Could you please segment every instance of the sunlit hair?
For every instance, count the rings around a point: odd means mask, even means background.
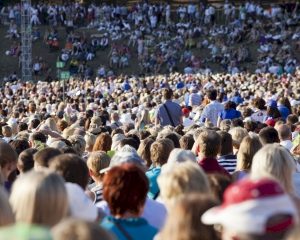
[[[173,164],[168,164],[163,167],[160,175],[158,178],[158,183],[160,190],[160,196],[165,203],[170,207],[171,203],[179,197],[187,194],[193,192],[203,193],[207,193],[210,191],[209,184],[207,177],[203,171],[198,165],[198,164],[191,161],[187,161],[182,163],[177,166],[175,168]]]
[[[93,150],[94,151],[102,151],[106,152],[111,150],[112,144],[112,140],[111,136],[107,133],[101,133],[97,138],[94,145]]]
[[[204,212],[218,204],[209,194],[195,194],[188,194],[180,198],[175,202],[173,210],[169,212],[168,218],[164,227],[158,235],[156,239],[161,240],[169,239],[176,240],[180,240],[184,239],[195,240],[201,239],[202,240],[219,240],[213,226],[209,226],[205,225],[201,222],[201,217]]]
[[[187,161],[197,162],[196,161],[196,157],[191,151],[187,150],[179,149],[180,148],[176,148],[172,150],[170,154],[167,162],[168,164],[177,163],[181,163]]]
[[[58,223],[62,219],[67,216],[69,207],[68,200],[63,178],[54,173],[29,171],[30,172],[23,175],[17,179],[13,186],[12,192],[9,200],[13,210],[17,222],[22,222],[24,223],[42,225],[51,227]]]
[[[276,180],[281,183],[285,190],[289,193],[293,193],[294,189],[293,190],[292,175],[296,170],[296,166],[295,161],[290,153],[282,146],[276,143],[274,144],[267,144],[256,153],[253,160],[251,171],[251,177],[254,179],[258,179],[267,177],[272,178]]]
[[[248,133],[246,129],[241,127],[235,127],[231,129],[230,128],[229,133],[230,133],[232,137],[233,145],[235,148],[239,148],[242,141],[244,137],[248,136]]]
[[[258,137],[252,136],[246,136],[241,142],[239,150],[237,154],[237,166],[236,170],[240,171],[243,170],[250,171],[252,165],[252,161],[254,156],[258,150],[262,147],[262,145]]]
[[[87,165],[89,169],[90,170],[92,171],[94,176],[96,177],[100,177],[100,171],[104,169],[109,167],[110,161],[110,157],[104,152],[99,151],[97,152],[92,152],[89,156],[87,160]]]

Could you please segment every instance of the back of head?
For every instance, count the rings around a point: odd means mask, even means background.
[[[204,130],[199,136],[197,140],[198,145],[200,149],[200,153],[201,157],[208,157],[215,158],[219,152],[221,145],[221,138],[217,132],[212,130]]]
[[[187,150],[180,149],[178,148],[174,148],[171,152],[168,159],[167,163],[169,164],[180,163],[187,161],[197,162],[196,161],[196,157],[191,151]]]
[[[213,89],[210,89],[207,94],[208,99],[212,101],[215,101],[217,98],[217,90]]]
[[[29,224],[36,224],[51,227],[56,224],[67,215],[69,208],[67,195],[63,179],[55,173],[40,172],[30,171],[17,179],[13,186],[12,192],[10,196],[10,202],[17,221]]]
[[[112,139],[110,135],[107,133],[101,133],[97,138],[94,145],[93,150],[94,151],[103,151],[107,152],[107,151],[111,150],[112,143]]]
[[[7,143],[3,141],[0,141],[0,168],[3,168],[6,164],[15,163],[17,162],[17,154],[13,148]]]
[[[173,93],[172,89],[168,88],[164,88],[162,92],[164,99],[169,100],[172,98],[173,94]]]
[[[29,148],[30,148],[29,142],[27,140],[17,139],[15,141],[14,139],[11,143],[10,141],[10,145],[14,148],[18,155],[25,150]]]
[[[280,141],[289,140],[293,139],[292,138],[292,132],[290,126],[286,125],[288,124],[283,124],[279,126],[278,125],[277,132],[278,130],[278,134]]]
[[[111,212],[113,216],[117,215],[122,216],[126,213],[129,212],[133,214],[141,214],[141,209],[143,209],[146,200],[146,196],[149,189],[149,183],[147,178],[143,170],[137,166],[131,163],[125,163],[118,166],[111,168],[105,175],[103,181],[103,197],[107,202]]]
[[[161,231],[157,237],[158,240],[171,239],[177,240],[178,239],[189,239],[194,240],[198,239],[205,240],[218,240],[219,238],[213,227],[204,225],[201,221],[201,217],[204,212],[209,209],[217,205],[217,202],[208,194],[191,193],[184,196],[180,198],[174,203],[174,207],[172,211],[170,211],[169,215],[164,227]]]
[[[35,152],[34,159],[34,163],[35,169],[39,169],[37,168],[42,167],[48,168],[49,166],[50,161],[55,157],[61,154],[61,151],[57,149],[48,147],[41,150],[36,153]]]
[[[92,171],[94,176],[97,177],[101,176],[100,175],[100,171],[104,169],[109,167],[110,161],[110,157],[104,152],[98,151],[100,152],[92,152],[89,156],[87,160],[87,165],[90,171]]]
[[[231,134],[228,133],[224,131],[219,131],[218,134],[220,135],[221,139],[221,146],[220,155],[222,156],[226,155],[234,153],[233,152],[233,143]]]
[[[88,168],[86,164],[83,160],[83,159],[78,156],[74,154],[61,154],[53,159],[50,163],[49,166],[50,169],[53,170],[64,178],[66,182],[69,182],[77,184],[83,189],[85,189],[87,185],[89,177],[88,172]]]
[[[106,240],[113,240],[113,238],[108,232],[101,228],[98,224],[81,220],[77,219],[67,219],[61,222],[53,228],[52,233],[55,240],[99,240],[97,239]]]
[[[160,166],[164,165],[167,161],[170,154],[170,153],[174,148],[173,142],[169,139],[160,139],[156,141],[151,145],[150,150],[151,160],[154,165]]]
[[[198,164],[191,161],[187,161],[179,164],[178,167],[174,167],[174,165],[170,164],[165,165],[162,169],[157,181],[160,189],[160,195],[162,199],[169,207],[171,203],[179,197],[188,193],[195,192],[201,193],[205,193],[209,192],[209,185],[207,177],[203,171],[198,165]]]
[[[279,138],[278,133],[275,128],[271,127],[264,127],[259,133],[259,138],[262,144],[264,145],[274,143],[278,143],[280,142]]]
[[[86,145],[86,143],[84,137],[80,135],[74,135],[72,136],[68,139],[71,143],[72,144],[72,148],[76,151],[79,156],[80,156],[84,153]]]
[[[37,150],[32,148],[30,148],[25,150],[19,155],[18,160],[17,166],[20,173],[24,173],[30,171],[34,166],[34,161],[33,157]]]
[[[262,145],[258,137],[252,136],[246,136],[242,141],[238,152],[237,155],[237,170],[250,171],[252,165],[252,161],[254,156],[257,152],[260,148],[261,150]]]
[[[187,150],[191,150],[193,146],[195,141],[194,140],[193,136],[191,134],[187,134],[183,136],[182,136],[179,141],[180,147],[182,149]]]
[[[296,165],[294,160],[292,156],[285,148],[278,144],[267,144],[256,153],[253,160],[251,171],[251,178],[255,179],[266,178],[272,178],[280,182],[284,188],[286,192],[293,193],[292,175],[296,169]]]
[[[232,137],[233,145],[235,148],[239,148],[240,144],[242,141],[244,137],[248,136],[248,133],[246,129],[242,127],[235,127],[231,129],[230,128],[229,133],[230,133]]]

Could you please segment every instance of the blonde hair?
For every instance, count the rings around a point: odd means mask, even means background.
[[[11,137],[12,135],[12,128],[10,126],[6,125],[2,127],[2,134],[6,137]]]
[[[9,204],[8,197],[5,191],[1,188],[0,189],[0,227],[1,227],[15,223],[14,222],[14,216],[10,205]]]
[[[110,158],[106,153],[102,151],[97,151],[99,152],[92,152],[89,156],[87,160],[87,165],[90,170],[92,170],[93,174],[95,177],[99,177],[100,175],[100,171],[104,169],[109,167],[110,162]]]
[[[217,205],[218,203],[211,195],[207,194],[192,193],[180,198],[176,201],[174,205],[174,209],[170,212],[164,227],[155,239],[160,240],[170,239],[175,240],[184,240],[182,239],[196,240],[200,239],[203,240],[207,240],[218,239],[217,234],[213,226],[209,226],[205,225],[201,222],[201,217],[204,212],[213,207]]]
[[[87,132],[85,136],[84,137],[84,138],[86,142],[86,149],[89,148],[93,148],[94,145],[96,141],[96,137],[97,139],[96,135]]]
[[[58,223],[62,219],[67,216],[69,208],[67,193],[65,188],[64,181],[61,177],[54,173],[42,171],[36,172],[32,171],[27,173],[26,173],[16,180],[13,186],[12,192],[9,200],[16,218],[16,221],[31,224],[45,225],[46,226],[51,227]]]
[[[249,136],[249,135],[246,129],[241,127],[235,127],[229,130],[230,135],[231,134],[233,142],[233,146],[236,148],[239,148],[242,141],[244,137]]]
[[[258,137],[256,136],[251,136],[253,137],[247,136],[241,142],[239,150],[237,154],[237,165],[236,170],[240,171],[243,170],[248,170],[250,171],[252,165],[252,161],[254,156],[257,152],[262,146],[262,145]]]
[[[276,180],[281,183],[285,190],[289,193],[293,193],[292,174],[296,171],[296,166],[295,161],[290,153],[282,146],[276,143],[272,144],[267,144],[256,153],[253,159],[251,171],[251,178],[256,179],[268,177]]]
[[[74,150],[80,155],[82,155],[83,154],[85,150],[86,144],[84,137],[80,135],[74,135],[72,136],[68,139],[71,143]]]
[[[173,164],[168,164],[162,167],[161,173],[157,180],[160,190],[160,195],[163,201],[168,205],[172,204],[177,198],[188,193],[195,192],[207,193],[210,191],[209,184],[207,177],[202,169],[198,165],[198,164],[191,161],[187,161],[185,162],[179,163],[175,165]]]

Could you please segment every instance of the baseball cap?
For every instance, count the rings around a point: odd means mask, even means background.
[[[253,180],[249,179],[244,179],[228,187],[224,193],[224,200],[221,206],[214,207],[206,211],[202,216],[202,222],[209,225],[220,224],[226,228],[240,233],[255,234],[262,234],[281,231],[285,230],[298,221],[297,213],[297,209],[289,195],[285,193],[280,185],[276,181],[268,179]],[[280,223],[278,226],[272,226],[272,228],[267,228],[267,223],[269,218],[279,214],[286,214],[291,216],[291,222]]]
[[[271,99],[267,101],[266,106],[273,107],[273,108],[277,108],[277,102],[275,100]]]

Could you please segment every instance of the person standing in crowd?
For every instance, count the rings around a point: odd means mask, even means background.
[[[207,99],[208,97],[209,102],[205,107],[201,115],[200,122],[204,122],[207,121],[211,122],[214,126],[217,126],[217,123],[219,115],[224,109],[224,107],[221,103],[217,101],[217,90],[213,89],[211,90],[209,90],[207,94]]]
[[[207,174],[212,173],[218,173],[226,175],[230,175],[229,174],[222,166],[220,166],[217,160],[217,155],[219,154],[221,146],[221,137],[215,131],[209,130],[205,130],[207,131],[202,132],[199,136],[196,143],[197,145],[197,150],[199,159],[198,162],[199,165]]]
[[[179,126],[177,125],[182,124],[182,113],[180,105],[172,101],[173,91],[170,89],[166,88],[162,90],[162,95],[165,102],[158,107],[156,114],[156,125],[165,126],[170,125],[174,127]]]
[[[103,182],[103,194],[104,198],[108,203],[112,216],[104,218],[101,224],[102,227],[110,231],[120,240],[139,239],[152,240],[157,233],[157,229],[152,226],[144,219],[140,217],[142,213],[146,199],[147,193],[149,188],[148,184],[149,184],[144,172],[138,167],[132,164],[123,164],[110,169],[105,176]],[[118,181],[122,178],[122,182]]]

